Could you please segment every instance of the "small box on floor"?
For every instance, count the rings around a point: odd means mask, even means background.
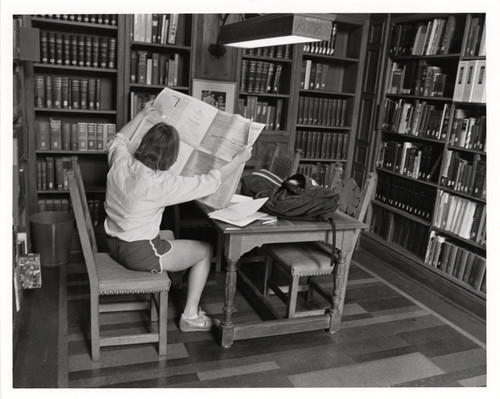
[[[22,289],[28,289],[41,288],[42,280],[41,275],[41,271],[40,254],[36,253],[32,253],[28,254],[19,256],[19,277],[20,285]]]

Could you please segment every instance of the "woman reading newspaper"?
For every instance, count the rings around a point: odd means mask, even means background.
[[[213,320],[200,309],[199,304],[209,271],[212,254],[210,244],[201,241],[174,239],[165,231],[160,231],[160,224],[165,207],[203,197],[215,192],[226,178],[251,157],[251,147],[246,147],[227,164],[206,174],[185,177],[169,172],[169,168],[175,163],[179,149],[179,135],[175,128],[162,122],[153,125],[144,136],[137,150],[131,155],[128,149],[129,140],[143,119],[150,114],[161,112],[150,102],[127,124],[121,130],[108,147],[108,160],[110,168],[107,177],[107,185],[105,206],[106,214],[105,226],[111,255],[117,262],[132,270],[155,272],[178,272],[189,269],[187,300],[179,324],[181,332],[209,330],[213,324]]]

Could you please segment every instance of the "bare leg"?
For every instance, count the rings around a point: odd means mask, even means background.
[[[211,246],[207,243],[193,240],[171,240],[172,249],[160,259],[162,270],[171,271],[181,271],[190,268],[188,280],[188,288],[187,299],[184,311],[184,315],[189,318],[197,315],[200,299],[209,273],[212,254]]]

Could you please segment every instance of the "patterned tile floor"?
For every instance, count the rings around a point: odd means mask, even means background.
[[[341,329],[333,335],[318,331],[238,341],[229,349],[220,348],[211,332],[180,333],[177,324],[185,293],[184,289],[170,295],[168,333],[168,355],[159,359],[155,346],[150,344],[102,349],[101,362],[92,362],[89,355],[88,326],[88,288],[82,263],[74,263],[66,268],[60,293],[60,336],[64,338],[59,343],[59,386],[73,388],[107,387],[118,388],[128,387],[149,388],[156,387],[185,388],[216,387],[220,388],[243,387],[476,387],[486,386],[486,344],[473,336],[357,263],[352,261]],[[203,307],[208,313],[220,315],[223,301],[224,273],[210,275],[203,297]],[[103,316],[104,330],[136,331],[142,329],[148,324],[139,312],[131,312],[124,317]],[[245,298],[236,293],[234,320],[258,320],[258,316]],[[276,307],[283,306],[275,297]]]

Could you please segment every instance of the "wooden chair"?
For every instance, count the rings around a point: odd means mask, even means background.
[[[285,315],[288,319],[300,314],[296,310],[296,304],[299,288],[299,279],[306,277],[307,281],[306,288],[308,292],[307,299],[311,301],[313,292],[316,291],[330,303],[339,302],[343,279],[343,269],[345,264],[349,264],[352,254],[346,254],[337,250],[336,257],[337,264],[330,265],[331,247],[324,243],[314,242],[295,244],[280,244],[270,245],[265,247],[266,258],[263,294],[267,297],[270,288],[281,299],[285,302],[287,306]],[[332,182],[334,191],[340,194],[339,210],[363,222],[376,182],[375,175],[371,172],[361,191],[353,179],[339,180]],[[273,265],[279,267],[287,277],[289,282],[287,289],[288,293],[285,293],[286,288],[270,282],[271,269]],[[333,295],[324,291],[321,286],[314,281],[314,276],[334,274]],[[353,249],[359,236],[359,231],[353,235]]]
[[[148,272],[131,271],[112,259],[108,253],[98,253],[96,241],[88,207],[81,174],[76,159],[72,159],[73,168],[68,171],[69,190],[89,280],[90,294],[91,355],[93,361],[100,360],[100,348],[106,346],[135,344],[153,342],[158,342],[159,348],[159,355],[166,355],[167,341],[167,317],[168,293],[171,283],[170,279],[167,273],[156,274]],[[115,336],[101,336],[99,321],[99,314],[107,312],[118,312],[150,309],[151,322],[157,322],[157,327],[154,331],[137,334],[131,334]],[[137,296],[146,294],[150,297],[148,301],[129,301],[103,302],[99,299],[105,296]]]
[[[277,143],[274,148],[272,154],[270,161],[268,165],[264,165],[260,162],[256,165],[255,170],[263,168],[273,173],[283,179],[297,173],[298,166],[300,161],[301,154],[301,150],[296,150],[290,158],[288,155],[282,153],[280,149],[280,145]]]

